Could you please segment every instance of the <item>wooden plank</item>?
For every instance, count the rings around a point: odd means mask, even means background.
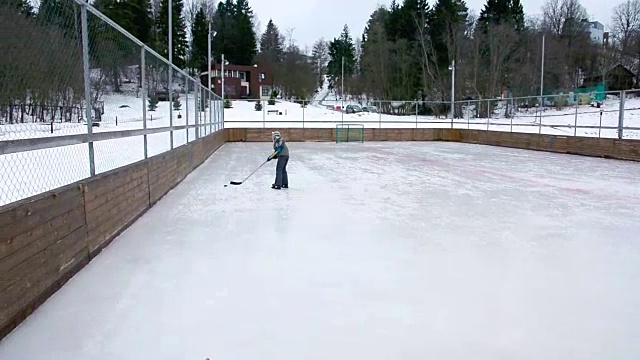
[[[191,170],[195,169],[197,167],[203,162],[204,162],[205,156],[204,147],[204,143],[202,140],[198,140],[193,143],[193,145],[191,149],[192,154],[190,160],[190,166]]]
[[[121,210],[125,212],[125,213],[114,213],[114,208],[119,208],[120,205],[132,199],[139,199],[148,200],[148,189],[145,182],[138,187],[129,190],[129,191],[122,193],[114,200],[106,203],[99,207],[86,211],[86,221],[89,231],[93,229],[94,224],[103,222],[109,219],[120,216],[125,214],[127,209]]]
[[[147,176],[147,168],[146,164],[142,164],[135,167],[123,170],[122,172],[113,173],[106,177],[100,177],[88,180],[84,185],[85,197],[85,201],[90,201],[97,198],[118,188],[126,185],[132,181]]]
[[[159,169],[155,172],[149,174],[148,179],[149,184],[152,188],[158,185],[175,182],[176,175],[177,169],[174,163],[173,165],[169,165],[165,168]]]
[[[0,276],[0,287],[4,289],[0,294],[0,324],[6,323],[14,314],[44,291],[62,276],[65,272],[70,270],[75,262],[81,261],[84,254],[88,255],[86,244],[86,232],[84,228],[80,228],[30,259],[6,274]],[[5,287],[6,283],[10,285]]]
[[[150,186],[152,186],[168,182],[173,182],[176,177],[176,173],[178,169],[175,163],[169,164],[164,168],[160,168],[154,172],[149,174],[149,182]]]
[[[43,223],[37,228],[28,232],[19,235],[10,242],[2,251],[4,255],[0,260],[0,274],[5,273],[69,234],[75,230],[85,225],[85,216],[82,204],[78,204],[75,208],[66,213],[59,216],[47,223]]]
[[[620,159],[629,160],[640,161],[640,141],[636,140],[618,139],[613,139],[613,152],[616,158]]]
[[[0,324],[0,341],[5,337],[37,309],[41,305],[58,290],[73,276],[87,264],[89,261],[85,248],[75,255],[73,261],[67,264],[68,266],[61,271],[61,276],[52,284],[36,296],[35,296],[33,300],[28,302],[23,306],[13,312],[8,321]]]
[[[75,254],[79,249],[86,246],[86,229],[82,227],[73,231],[28,259],[28,260],[21,263],[7,272],[0,274],[0,298],[4,297],[10,287],[15,284],[20,282],[24,279],[31,279],[43,265],[50,263],[59,258],[60,255],[64,253],[67,248],[78,248],[73,253]],[[61,260],[58,265],[63,265],[66,260]]]
[[[116,205],[100,216],[95,216],[92,221],[87,224],[88,240],[89,244],[92,245],[91,250],[95,247],[99,246],[102,242],[109,240],[110,237],[121,230],[132,220],[149,208],[149,200],[146,195],[140,194]]]
[[[120,231],[134,219],[146,210],[149,206],[149,201],[147,196],[141,193],[126,200],[111,208],[100,217],[95,217],[92,221],[87,224],[88,241],[90,251],[92,251],[104,242],[109,240],[112,236]]]
[[[92,199],[85,200],[85,207],[87,212],[90,212],[100,207],[109,202],[116,201],[124,194],[128,193],[132,190],[138,188],[142,188],[146,189],[146,185],[148,181],[148,177],[145,172],[144,175],[133,179],[128,182],[120,187],[114,188],[100,197]],[[100,186],[98,183],[94,185]]]
[[[34,200],[17,204],[16,206],[0,213],[0,246],[9,242],[16,236],[29,231],[72,209],[78,203],[82,203],[83,200],[81,187],[77,184],[59,189],[53,193],[49,193],[41,198]]]

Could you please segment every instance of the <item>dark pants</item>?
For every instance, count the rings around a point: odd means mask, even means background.
[[[285,155],[286,156],[279,156],[277,159],[276,169],[276,173],[275,186],[288,186],[288,176],[286,168],[287,164],[289,160],[289,156]]]

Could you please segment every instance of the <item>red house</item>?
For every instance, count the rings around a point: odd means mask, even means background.
[[[261,65],[243,65],[225,64],[224,69],[225,75],[224,79],[225,83],[225,97],[232,99],[264,99],[270,96],[273,84],[273,74],[268,67]],[[212,64],[211,79],[211,84],[213,92],[218,95],[221,95],[222,83],[221,72],[222,68],[222,64]],[[201,75],[201,81],[203,85],[208,86],[208,80],[209,72],[203,72]]]

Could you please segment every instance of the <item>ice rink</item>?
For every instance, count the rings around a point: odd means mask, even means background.
[[[323,143],[290,143],[289,190],[272,190],[275,162],[266,165],[243,185],[223,187],[231,180],[241,180],[270,155],[270,143],[230,143],[225,145],[115,241],[0,344],[1,360],[205,360],[391,360],[468,360],[637,359],[640,355],[640,163],[456,143],[427,142],[343,144]]]

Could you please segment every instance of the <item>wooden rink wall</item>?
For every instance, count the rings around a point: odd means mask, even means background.
[[[225,129],[160,155],[89,178],[0,208],[0,341],[114,239],[226,142],[248,141],[271,141],[271,131],[279,130],[288,142],[311,141],[335,141],[335,129],[233,129]],[[572,154],[640,161],[640,141],[559,136],[460,129],[365,129],[365,141],[449,141],[500,146]]]
[[[373,129],[364,129],[364,136],[365,142],[376,141],[449,141],[543,151],[635,161],[640,161],[640,140],[579,137],[523,133],[514,133],[494,131],[458,129]],[[271,131],[279,131],[288,142],[307,141],[335,141],[335,129],[331,128],[311,129],[261,129],[243,128],[241,129],[227,129],[227,141],[231,142],[238,141],[254,142],[259,141],[271,141]]]
[[[0,340],[9,333],[124,230],[202,163],[225,142],[225,131],[220,131],[151,158],[98,175],[0,208]]]

